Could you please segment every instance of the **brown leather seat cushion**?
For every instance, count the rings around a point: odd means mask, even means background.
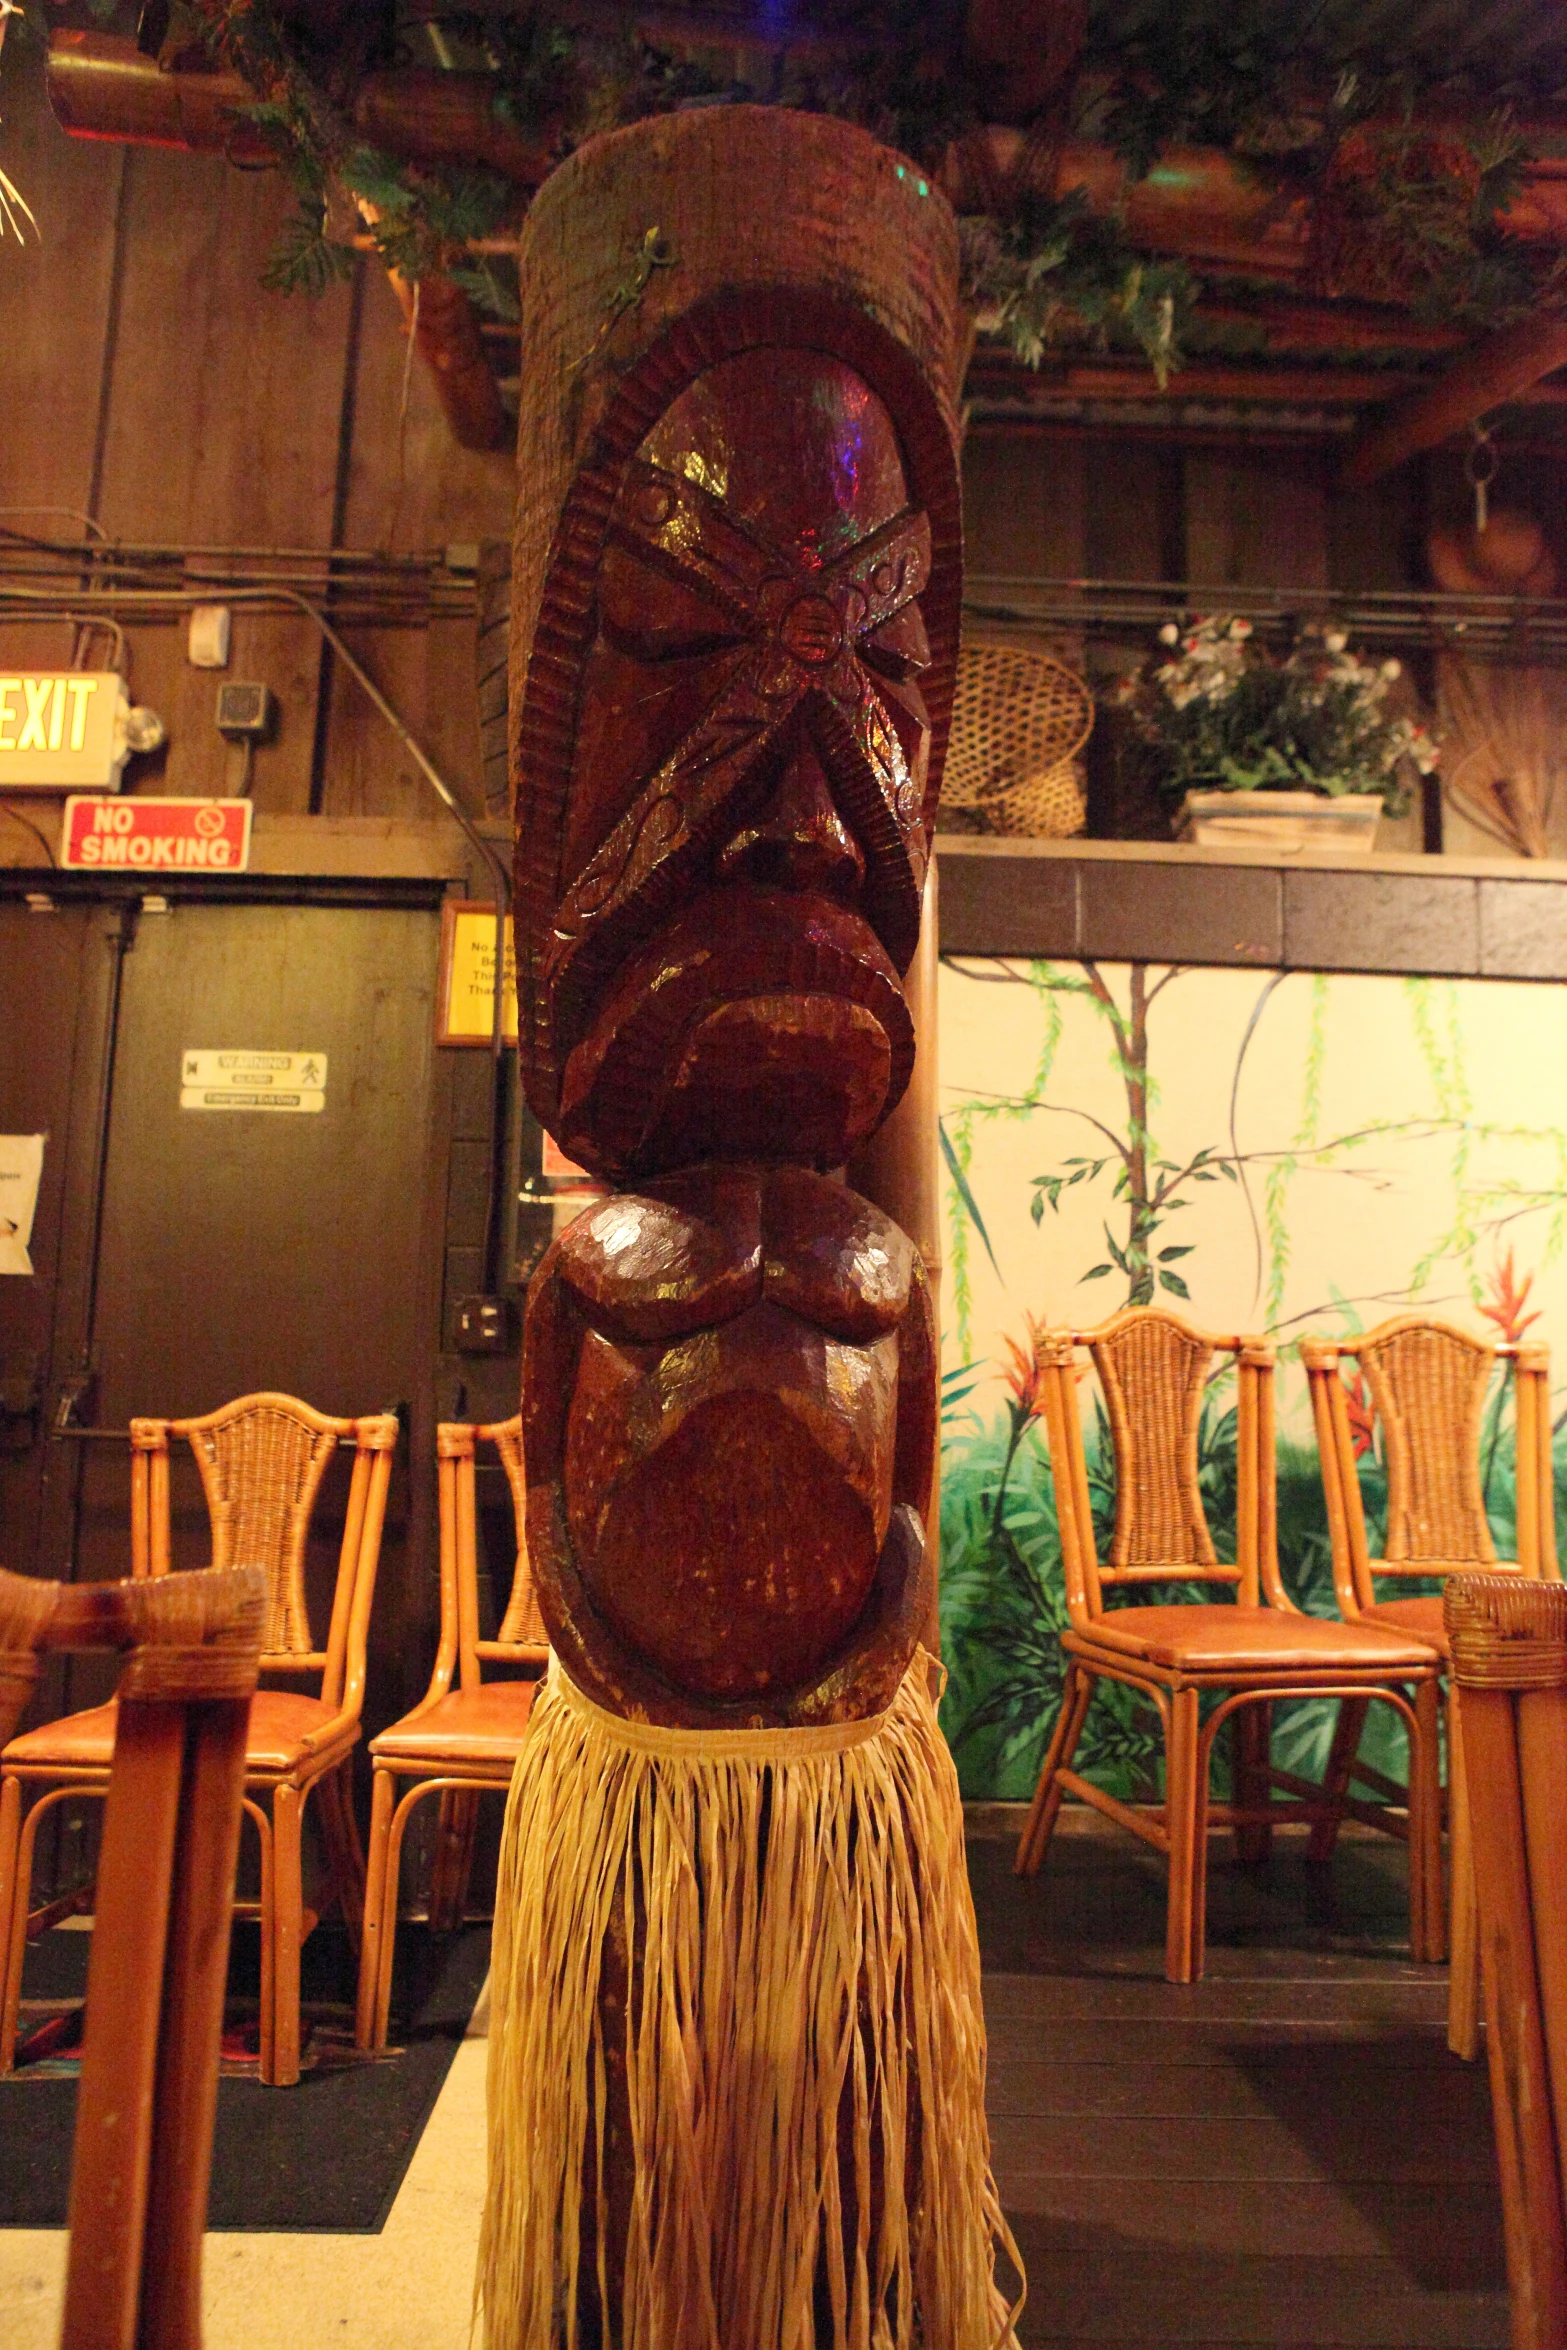
[[[1424,1640],[1446,1658],[1450,1652],[1444,1621],[1442,1596],[1438,1594],[1382,1601],[1362,1613],[1361,1621],[1374,1624],[1408,1637]]]
[[[112,1757],[117,1706],[113,1703],[67,1716],[14,1739],[4,1750],[4,1762],[67,1769],[108,1767]],[[261,1690],[252,1700],[247,1746],[247,1767],[286,1770],[297,1760],[303,1739],[332,1722],[338,1709],[298,1692]]]
[[[371,1753],[381,1758],[431,1761],[446,1756],[478,1762],[505,1762],[514,1759],[525,1734],[538,1683],[534,1681],[496,1681],[468,1691],[453,1691],[428,1708],[393,1725],[371,1742]]]
[[[1384,1627],[1346,1624],[1264,1607],[1196,1603],[1109,1610],[1103,1620],[1118,1636],[1113,1645],[1127,1644],[1150,1663],[1191,1671],[1359,1670],[1430,1664],[1430,1644]],[[1091,1645],[1093,1634],[1073,1636]]]

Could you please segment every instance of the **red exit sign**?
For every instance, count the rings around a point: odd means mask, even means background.
[[[66,800],[60,852],[60,865],[71,869],[128,871],[147,874],[183,871],[243,871],[248,864],[252,806],[247,799],[208,800],[144,797],[118,798],[78,795]]]

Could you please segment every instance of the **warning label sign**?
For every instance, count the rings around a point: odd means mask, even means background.
[[[196,1110],[316,1113],[324,1110],[328,1063],[324,1053],[231,1049],[186,1049],[181,1056],[180,1108]]]

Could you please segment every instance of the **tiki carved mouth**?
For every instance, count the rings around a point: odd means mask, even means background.
[[[740,884],[708,890],[628,965],[612,998],[567,1062],[559,1123],[565,1149],[620,1180],[719,1156],[827,1167],[841,1164],[885,1117],[907,1086],[914,1050],[912,1025],[896,970],[863,915],[828,895]]]

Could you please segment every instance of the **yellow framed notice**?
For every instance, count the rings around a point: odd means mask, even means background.
[[[450,896],[444,902],[437,1012],[437,1044],[444,1046],[490,1046],[492,1042],[497,908],[492,904]],[[505,1042],[515,1046],[518,1034],[514,941],[509,920],[506,925],[504,988]]]

